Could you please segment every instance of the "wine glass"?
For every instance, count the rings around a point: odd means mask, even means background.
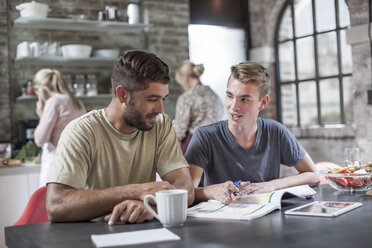
[[[344,151],[344,162],[346,167],[351,166],[357,166],[361,165],[360,157],[359,148],[345,148]]]

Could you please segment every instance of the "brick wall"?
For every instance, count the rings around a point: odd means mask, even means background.
[[[353,81],[355,89],[355,103],[354,107],[355,123],[355,130],[350,138],[350,129],[345,129],[339,128],[336,135],[328,135],[336,130],[323,130],[314,134],[313,130],[300,130],[292,129],[301,143],[312,157],[315,162],[324,161],[332,161],[343,165],[343,148],[353,146],[361,148],[362,161],[365,162],[372,160],[368,152],[372,149],[372,129],[371,125],[372,111],[371,105],[367,105],[367,89],[372,87],[371,72],[371,59],[369,53],[369,43],[354,45],[352,48],[353,64]],[[275,1],[265,0],[251,0],[249,3],[250,10],[251,42],[253,49],[259,47],[268,46],[274,49],[275,31],[281,9],[286,1],[284,0]],[[368,23],[368,0],[349,0],[348,3],[351,19],[351,27]],[[273,80],[273,84],[271,88],[271,98],[270,107],[261,114],[265,117],[276,119],[276,112],[275,89],[275,80]],[[269,66],[273,78],[275,78],[274,61]]]
[[[372,161],[371,153],[372,147],[372,105],[368,105],[367,100],[367,90],[372,88],[371,62],[370,49],[370,41],[366,41],[362,43],[352,45],[353,75],[352,79],[355,85],[354,98],[355,96],[354,108],[355,124],[357,128],[354,144],[361,149],[362,156],[362,160],[366,162],[368,161]],[[369,23],[368,4],[368,0],[348,0],[347,2],[351,15],[351,27],[353,27]]]
[[[174,82],[174,73],[180,61],[188,58],[188,39],[187,28],[189,20],[188,0],[141,0],[141,22],[149,22],[152,26],[147,31],[140,34],[100,32],[71,31],[32,29],[7,26],[14,20],[19,17],[19,13],[14,7],[26,1],[20,0],[9,1],[0,0],[0,23],[1,27],[0,48],[1,77],[0,82],[1,108],[0,106],[1,125],[0,136],[10,140],[18,137],[18,126],[19,120],[32,119],[38,119],[35,113],[35,101],[20,102],[15,99],[20,93],[22,85],[33,77],[36,72],[46,66],[32,65],[21,65],[13,63],[8,57],[8,50],[12,59],[16,57],[16,46],[23,41],[51,42],[56,41],[61,45],[78,43],[92,45],[93,49],[108,48],[119,48],[121,52],[130,49],[141,49],[150,51],[161,57],[170,67],[172,79],[169,98],[165,105],[165,111],[172,119],[174,115],[176,100],[181,91],[180,87]],[[88,19],[96,20],[98,11],[104,9],[106,5],[116,6],[120,13],[120,21],[127,21],[126,8],[129,0],[119,1],[107,1],[61,0],[55,1],[44,0],[38,2],[47,3],[52,10],[48,17],[67,18],[71,15],[84,14]],[[92,66],[73,67],[69,66],[51,66],[66,74],[88,74],[93,73],[97,75],[99,84],[99,93],[107,93],[107,84],[112,68],[99,68]],[[107,104],[109,99],[85,102],[87,109],[101,108]]]
[[[0,0],[0,117],[0,141],[7,141],[11,139],[11,115],[9,95],[9,76],[8,53],[8,29],[7,6],[7,0]]]
[[[355,103],[354,107],[355,123],[355,132],[350,132],[350,129],[345,129],[339,128],[336,135],[329,135],[330,132],[334,132],[336,130],[300,130],[292,129],[299,139],[301,143],[312,157],[315,162],[322,161],[332,161],[343,165],[343,148],[354,146],[361,148],[362,161],[366,162],[372,160],[369,152],[372,148],[372,125],[370,125],[372,118],[372,106],[367,104],[367,89],[372,88],[371,69],[371,58],[369,54],[369,43],[354,45],[352,48],[353,64],[353,80],[355,91]],[[249,0],[251,39],[252,49],[267,46],[274,50],[275,30],[278,20],[280,12],[286,0],[273,1],[267,0]],[[351,17],[351,27],[368,23],[368,0],[346,0],[348,5]],[[268,66],[274,80],[271,89],[271,101],[269,106],[261,115],[267,118],[271,118],[276,119],[276,112],[277,104],[275,100],[275,78],[274,61]],[[350,133],[353,133],[351,138]]]

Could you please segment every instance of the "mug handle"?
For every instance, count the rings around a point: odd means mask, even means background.
[[[151,199],[156,203],[157,203],[156,200],[155,196],[154,196],[150,194],[148,195],[146,195],[143,201],[144,201],[144,204],[148,211],[153,215],[160,221],[160,219],[158,215],[153,209],[148,202],[149,199]]]

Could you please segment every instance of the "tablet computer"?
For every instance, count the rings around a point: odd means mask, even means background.
[[[361,202],[348,202],[326,201],[315,201],[292,209],[291,209],[284,212],[285,214],[290,215],[314,216],[327,217],[334,217],[342,214],[363,205]]]

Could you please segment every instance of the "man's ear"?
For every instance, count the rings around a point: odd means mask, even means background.
[[[261,100],[261,107],[260,105],[259,110],[262,110],[268,105],[269,101],[269,95],[265,95]]]
[[[116,95],[120,103],[128,103],[129,101],[129,96],[130,98],[129,91],[123,86],[120,85],[116,87],[115,92],[116,90]]]

